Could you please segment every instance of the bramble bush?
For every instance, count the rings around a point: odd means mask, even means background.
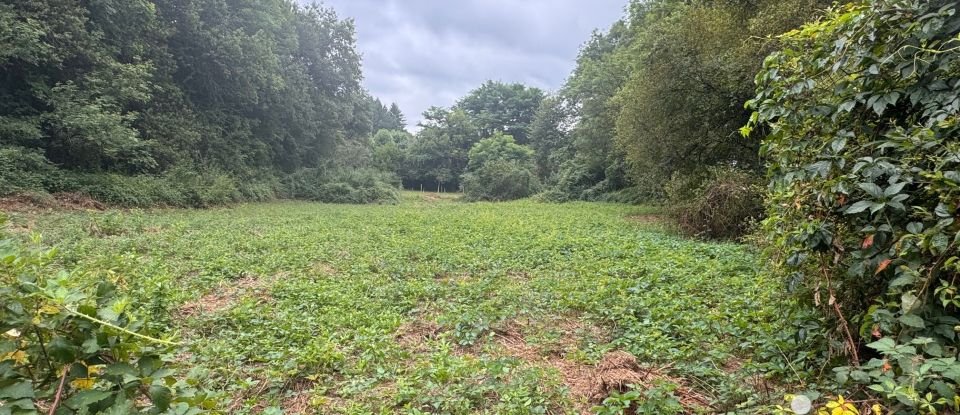
[[[802,282],[806,292],[834,323],[835,354],[847,357],[846,363],[834,358],[836,382],[866,404],[881,403],[885,414],[960,412],[960,364],[957,360],[960,328],[960,224],[957,220],[960,195],[960,6],[955,1],[872,0],[835,8],[822,20],[781,36],[783,49],[769,56],[757,78],[758,94],[750,104],[756,111],[743,132],[747,134],[757,125],[768,125],[770,129],[761,152],[769,160],[770,194],[764,228],[771,243],[771,258],[793,280]]]
[[[751,230],[751,225],[763,216],[763,193],[758,178],[752,173],[730,167],[713,167],[702,172],[689,174],[676,174],[665,186],[668,208],[680,231],[687,235],[713,239],[734,239],[742,236]]]
[[[92,414],[165,413],[182,415],[202,413],[218,404],[216,397],[196,389],[196,381],[177,378],[168,363],[176,344],[168,340],[150,337],[138,308],[109,281],[94,281],[81,275],[56,269],[51,263],[57,251],[41,248],[38,236],[29,245],[11,239],[0,239],[0,414],[34,414],[40,411],[59,414]],[[0,216],[0,227],[6,223]]]

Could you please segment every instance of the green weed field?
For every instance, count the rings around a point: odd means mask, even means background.
[[[115,281],[148,315],[152,332],[175,334],[185,345],[170,357],[179,371],[222,396],[219,413],[505,413],[586,413],[607,398],[604,412],[640,400],[656,406],[651,413],[751,411],[782,396],[769,385],[779,382],[757,373],[790,373],[767,362],[775,356],[760,345],[784,330],[782,284],[762,272],[756,254],[742,245],[694,242],[670,234],[657,219],[655,210],[618,204],[543,204],[531,201],[467,204],[430,194],[406,193],[400,206],[345,206],[293,202],[247,205],[224,209],[11,214],[10,231],[25,238],[30,231],[42,234],[43,245],[59,247],[58,263],[78,279]]]

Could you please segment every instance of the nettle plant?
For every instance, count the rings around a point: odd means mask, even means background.
[[[173,351],[174,343],[142,334],[145,321],[139,317],[130,300],[119,293],[115,284],[108,281],[89,282],[84,276],[56,269],[51,263],[57,251],[42,248],[38,236],[26,244],[14,239],[3,239],[0,234],[0,414],[118,414],[141,413],[197,414],[215,406],[217,401],[194,388],[196,382],[176,379],[164,356]],[[0,215],[0,228],[6,221]]]
[[[767,203],[769,218],[764,225],[770,239],[772,256],[809,295],[835,323],[836,354],[848,357],[848,365],[835,370],[840,386],[858,391],[870,404],[880,401],[890,413],[933,413],[960,410],[958,344],[960,329],[960,252],[960,211],[960,7],[955,1],[873,0],[835,8],[823,19],[781,36],[782,49],[768,57],[758,78],[758,96],[747,105],[756,110],[744,133],[761,124],[770,129],[761,149],[769,164],[770,194]]]

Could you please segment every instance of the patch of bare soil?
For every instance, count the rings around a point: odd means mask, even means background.
[[[578,341],[575,334],[586,329],[578,320],[565,320],[559,323],[563,335],[559,343],[561,347],[559,353],[546,353],[539,347],[529,344],[525,339],[519,325],[509,325],[504,329],[496,331],[496,340],[507,356],[513,357],[533,365],[553,368],[561,374],[564,384],[569,388],[573,402],[578,413],[591,414],[590,407],[600,403],[613,392],[626,392],[632,386],[643,388],[651,388],[658,381],[668,381],[679,386],[676,393],[684,407],[691,410],[707,407],[710,401],[701,394],[686,386],[684,380],[670,377],[665,368],[642,366],[633,355],[623,351],[612,351],[605,354],[597,364],[593,365],[570,359],[568,353],[576,350]],[[591,335],[603,336],[596,327]]]
[[[245,296],[251,295],[261,302],[266,302],[271,299],[268,290],[271,285],[284,275],[279,273],[269,277],[262,277],[254,275],[247,276],[237,280],[229,280],[221,281],[217,287],[198,299],[184,304],[178,309],[178,315],[185,318],[214,314],[229,308]]]
[[[492,330],[497,349],[496,353],[517,359],[529,365],[557,370],[569,391],[577,413],[591,414],[591,407],[600,403],[614,392],[625,392],[632,386],[642,388],[653,388],[659,380],[679,385],[675,393],[684,407],[690,412],[709,407],[709,399],[687,385],[686,380],[670,376],[666,367],[656,367],[640,364],[634,356],[624,351],[612,351],[607,353],[595,364],[589,364],[575,359],[573,354],[577,352],[581,338],[590,338],[598,342],[609,342],[609,334],[601,327],[585,324],[575,317],[566,317],[549,322],[549,326],[562,333],[560,338],[547,344],[533,344],[527,340],[524,333],[529,327],[517,321],[509,321]],[[444,329],[433,321],[418,319],[400,327],[396,335],[397,343],[411,351],[427,351],[426,344],[442,335]],[[458,353],[471,356],[481,352],[481,346],[475,345],[471,347],[458,349]]]
[[[269,382],[263,379],[260,379],[256,386],[242,391],[232,396],[230,405],[228,407],[226,413],[235,413],[243,407],[247,401],[256,398],[263,396],[269,386]],[[262,400],[258,400],[258,403],[253,408],[253,413],[260,413],[265,409],[265,405]]]
[[[317,273],[328,276],[332,276],[337,274],[337,269],[328,263],[323,261],[319,261],[313,263],[311,267],[311,272]]]
[[[8,230],[15,234],[28,234],[32,233],[36,225],[36,220],[31,218],[24,223],[19,223],[15,221],[8,222]]]
[[[280,405],[285,414],[305,414],[309,411],[314,384],[311,380],[301,378],[290,381],[285,386],[285,397]]]
[[[430,340],[437,338],[442,332],[442,327],[438,324],[432,321],[418,320],[402,325],[397,332],[396,337],[398,344],[409,350],[416,351],[424,351],[426,343]]]
[[[461,194],[455,193],[447,193],[425,192],[421,192],[421,198],[424,202],[431,203],[435,203],[453,201],[459,198]]]

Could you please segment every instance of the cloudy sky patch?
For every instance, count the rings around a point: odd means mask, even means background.
[[[428,0],[326,0],[322,4],[334,8],[340,17],[354,19],[357,31],[358,47],[363,56],[365,84],[372,94],[386,103],[395,102],[400,106],[412,127],[421,119],[420,114],[431,106],[450,106],[459,98],[489,79],[507,82],[519,82],[553,91],[560,87],[573,68],[578,49],[594,29],[605,29],[622,15],[627,0],[474,0],[452,1]]]

